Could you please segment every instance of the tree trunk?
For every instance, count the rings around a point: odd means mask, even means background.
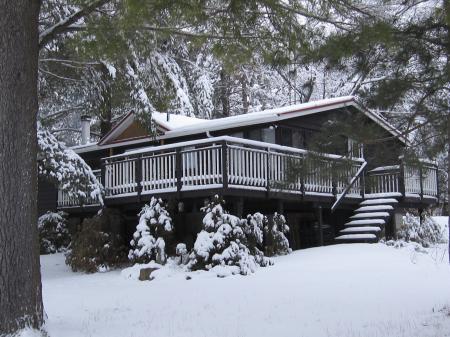
[[[37,167],[36,163],[37,147],[36,133],[37,95],[38,31],[38,17],[40,1],[36,0],[0,0],[0,172],[0,335],[16,331],[26,326],[38,328],[43,324],[43,312],[37,227]]]
[[[220,117],[226,117],[230,116],[231,109],[230,106],[230,77],[223,68],[220,74],[220,93],[219,93],[222,106],[222,116]]]
[[[450,216],[450,113],[449,111],[447,118],[447,163],[448,167],[447,168],[447,201],[448,213]],[[448,244],[449,264],[450,262],[450,217],[449,215],[448,222],[448,227],[449,231]]]
[[[101,78],[103,83],[101,90],[100,105],[99,109],[100,115],[100,129],[101,137],[105,136],[112,128],[112,119],[111,102],[112,98],[111,87],[111,76],[105,64],[101,63],[101,70],[102,74]]]
[[[242,68],[241,83],[242,100],[243,112],[244,114],[248,113],[249,107],[248,87],[247,83],[247,79],[246,74],[245,74],[243,69]]]

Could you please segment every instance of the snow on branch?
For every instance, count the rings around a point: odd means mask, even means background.
[[[70,149],[68,149],[53,136],[48,130],[38,127],[37,137],[38,139],[38,169],[39,175],[46,178],[55,184],[59,188],[68,193],[70,197],[75,197],[82,203],[88,199],[92,199],[97,201],[103,206],[103,197],[102,199],[103,188],[91,169],[80,156]]]
[[[111,1],[109,0],[96,0],[85,6],[52,26],[46,29],[39,34],[39,48],[42,48],[59,35],[63,34],[71,30],[73,24],[74,24],[79,20],[88,15],[98,8]]]

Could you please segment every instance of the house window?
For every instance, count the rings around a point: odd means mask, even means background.
[[[275,128],[272,126],[267,128],[262,129],[262,141],[265,142],[274,144],[275,142]]]
[[[348,153],[351,157],[362,158],[364,157],[363,150],[363,145],[354,140],[355,139],[348,138],[348,143],[347,141],[348,147]]]
[[[292,130],[293,129],[280,127],[279,129],[278,127],[279,133],[279,145],[287,146],[292,147],[293,143],[292,134]]]
[[[292,146],[296,148],[301,149],[305,148],[305,141],[303,132],[300,130],[294,130],[292,133]]]
[[[262,134],[261,129],[254,129],[249,131],[248,132],[248,136],[247,138],[251,140],[260,141],[262,140]]]
[[[233,137],[240,138],[244,138],[244,134],[241,130],[241,132],[236,132],[231,134],[230,136]]]

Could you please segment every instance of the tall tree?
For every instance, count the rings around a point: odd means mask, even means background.
[[[450,89],[450,0],[415,0],[399,2],[398,1],[353,1],[345,4],[347,8],[346,13],[353,25],[335,31],[330,35],[326,44],[318,49],[318,59],[326,60],[329,68],[341,68],[344,63],[350,60],[354,61],[353,72],[362,78],[367,78],[368,68],[377,80],[359,92],[361,98],[369,107],[382,109],[388,112],[396,112],[396,123],[413,143],[410,149],[415,155],[432,159],[439,155],[450,156],[450,103],[448,96]],[[447,171],[447,178],[450,171],[450,166],[442,169]]]
[[[39,0],[20,0],[16,1],[0,0],[0,90],[0,266],[0,334],[13,332],[26,326],[38,328],[43,324],[43,311],[37,227],[37,170],[36,161],[37,151],[36,128],[36,116],[38,108],[37,93],[38,45],[38,26]]]

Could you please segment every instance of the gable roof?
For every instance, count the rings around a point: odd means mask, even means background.
[[[129,145],[164,139],[180,137],[204,133],[211,131],[223,130],[252,125],[263,124],[294,118],[347,107],[353,107],[365,115],[401,141],[406,144],[407,141],[400,131],[393,126],[385,119],[381,116],[365,108],[358,104],[353,96],[344,96],[288,106],[245,114],[210,120],[203,119],[181,115],[170,114],[167,122],[167,113],[152,112],[152,118],[155,123],[158,134],[156,138],[151,136],[137,137],[125,140],[113,141],[131,125],[135,122],[135,114],[131,112],[124,116],[97,144],[88,146],[85,148],[77,147],[77,152],[84,152],[123,145],[125,144]]]
[[[263,124],[304,116],[322,112],[351,106],[362,112],[369,118],[382,127],[387,131],[406,144],[406,140],[401,134],[401,132],[389,123],[381,116],[365,108],[358,104],[353,96],[344,96],[335,98],[327,99],[272,109],[240,115],[217,119],[207,121],[199,125],[187,125],[183,127],[168,131],[165,134],[166,137],[178,137],[193,134],[203,133],[209,131],[216,131],[257,124]]]
[[[197,125],[202,122],[206,122],[207,120],[181,115],[169,114],[169,117],[166,113],[152,112],[152,119],[155,124],[156,129],[159,134],[163,134],[174,129],[188,126]],[[103,145],[111,143],[136,121],[135,115],[133,111],[128,112],[121,120],[117,122],[114,126],[98,143],[98,145]],[[136,137],[132,139],[144,138],[148,138],[146,137]]]

